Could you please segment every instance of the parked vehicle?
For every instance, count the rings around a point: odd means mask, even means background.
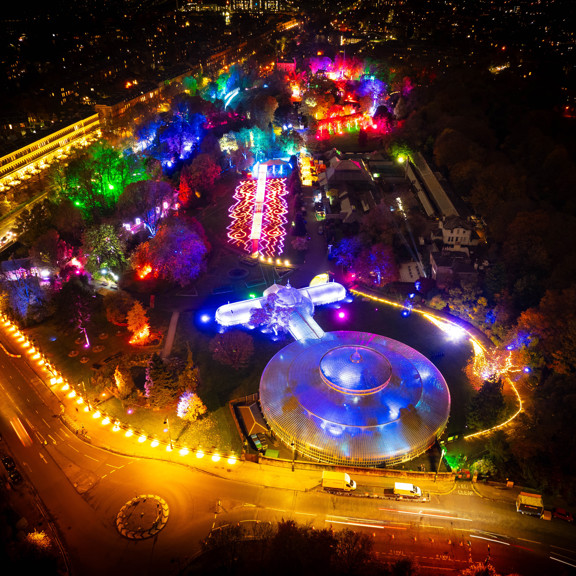
[[[563,508],[555,508],[552,513],[552,517],[572,523],[574,520],[573,516],[570,512]]]
[[[348,473],[329,471],[323,471],[322,476],[322,486],[324,490],[331,491],[350,492],[356,489],[356,485],[355,481],[351,479]]]
[[[516,503],[517,512],[528,515],[539,517],[541,517],[544,512],[544,506],[542,496],[538,494],[520,492],[517,498]]]
[[[396,482],[393,488],[388,488],[384,490],[385,497],[397,499],[422,499],[422,493],[421,488],[410,483]]]

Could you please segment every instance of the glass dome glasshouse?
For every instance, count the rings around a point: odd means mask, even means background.
[[[294,341],[276,354],[265,368],[260,385],[260,404],[270,429],[286,444],[294,446],[298,453],[321,462],[341,465],[370,467],[395,464],[409,460],[426,451],[446,427],[450,410],[450,395],[445,381],[438,369],[424,356],[407,345],[383,336],[362,332],[339,331],[324,334],[323,338]]]

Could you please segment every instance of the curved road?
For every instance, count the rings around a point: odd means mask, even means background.
[[[502,573],[515,571],[526,576],[533,574],[566,574],[576,562],[573,526],[538,520],[518,515],[510,504],[479,497],[469,483],[422,485],[432,495],[429,503],[408,503],[371,498],[333,496],[321,493],[317,471],[283,469],[245,462],[232,466],[222,463],[183,464],[178,454],[167,454],[161,459],[152,459],[153,451],[114,433],[85,416],[86,436],[77,435],[65,424],[71,421],[61,410],[74,411],[72,402],[57,396],[23,358],[14,358],[0,351],[0,431],[4,434],[5,453],[8,446],[25,479],[15,490],[15,497],[38,495],[60,535],[69,556],[71,573],[89,576],[105,573],[146,574],[174,573],[199,552],[200,542],[212,529],[235,521],[251,527],[254,521],[276,521],[290,518],[316,526],[365,530],[375,535],[376,549],[381,557],[393,560],[404,555],[415,556],[423,568],[438,573],[455,573],[471,562],[489,558]],[[159,495],[169,506],[169,519],[165,528],[154,538],[135,541],[121,536],[115,525],[117,514],[125,503],[141,494]],[[375,493],[392,480],[380,477],[356,475],[359,492]],[[0,333],[0,341],[10,353],[10,339]],[[18,419],[25,431],[10,425]]]

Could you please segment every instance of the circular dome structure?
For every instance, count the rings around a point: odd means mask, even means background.
[[[339,331],[325,334],[323,338],[302,340],[291,343],[274,356],[263,371],[260,387],[260,401],[264,415],[272,431],[285,443],[294,446],[299,453],[320,462],[353,466],[378,466],[410,460],[428,449],[445,428],[450,413],[450,395],[445,381],[438,369],[424,356],[407,345],[383,336],[362,332]]]

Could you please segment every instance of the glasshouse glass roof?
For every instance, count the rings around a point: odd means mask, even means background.
[[[438,369],[424,356],[407,345],[383,336],[362,332],[328,332],[320,339],[293,342],[276,354],[268,364],[262,376],[260,387],[260,401],[265,418],[276,435],[289,446],[292,442],[300,454],[322,462],[355,466],[377,466],[409,460],[427,450],[446,426],[450,409],[450,395],[445,381]]]

